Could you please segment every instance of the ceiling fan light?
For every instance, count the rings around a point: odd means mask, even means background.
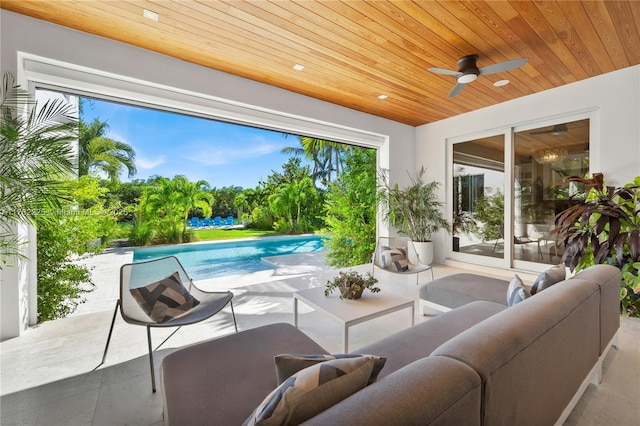
[[[457,78],[458,83],[462,84],[466,84],[475,81],[478,77],[477,75],[473,73],[468,73],[470,74],[464,74]]]

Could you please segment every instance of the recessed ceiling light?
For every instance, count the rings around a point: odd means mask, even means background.
[[[500,80],[493,83],[494,86],[499,87],[504,86],[510,83],[510,81],[506,79],[502,80]]]
[[[388,95],[382,94],[378,96],[378,99],[383,100],[387,99],[388,97]]]
[[[302,71],[305,67],[303,65],[299,64],[295,64],[292,68],[298,71]]]
[[[145,9],[143,9],[143,16],[146,18],[157,22],[159,18],[159,17],[158,13]]]

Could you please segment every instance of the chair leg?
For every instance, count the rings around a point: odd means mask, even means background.
[[[96,369],[100,366],[104,364],[113,330],[115,321],[120,303],[120,302],[119,298],[116,303],[113,316],[112,321],[110,328],[103,355],[101,363],[96,367]]]
[[[230,301],[230,305],[232,313],[233,321],[234,321],[234,325],[236,333],[238,332],[238,330],[236,318],[233,305],[233,301],[231,299]]]
[[[433,268],[432,266],[430,269],[432,280],[433,281],[434,281],[434,277]]]
[[[152,388],[152,392],[155,393],[156,391],[155,375],[154,371],[154,367],[153,352],[152,348],[151,335],[150,331],[151,327],[147,324],[147,332],[148,342],[149,356],[150,368],[151,376]]]

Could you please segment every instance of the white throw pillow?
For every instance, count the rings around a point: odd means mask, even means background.
[[[508,287],[507,294],[507,303],[509,307],[510,307],[525,300],[531,296],[530,292],[527,290],[519,276],[516,274],[511,280]]]

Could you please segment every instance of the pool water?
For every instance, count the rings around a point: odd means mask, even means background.
[[[236,240],[232,241],[166,246],[134,249],[133,262],[148,260],[171,255],[176,256],[182,264],[191,278],[195,280],[247,273],[262,271],[277,268],[273,264],[263,261],[263,257],[323,251],[323,240],[320,236],[305,236],[269,237],[252,240]]]

